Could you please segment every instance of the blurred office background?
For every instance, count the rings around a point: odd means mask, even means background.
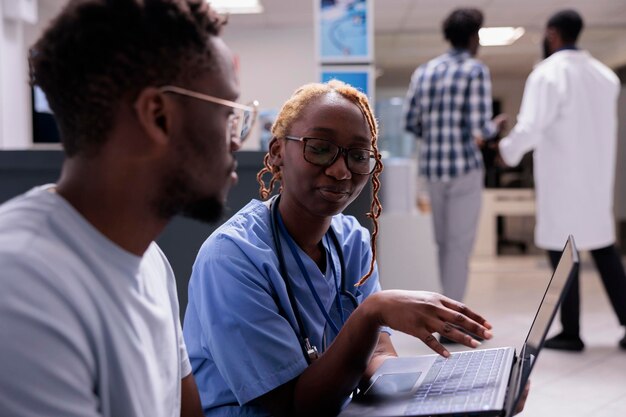
[[[509,114],[509,128],[514,126],[526,78],[540,58],[543,30],[547,18],[558,9],[576,8],[586,21],[579,45],[617,72],[623,85],[619,111],[620,133],[615,191],[616,226],[622,250],[626,249],[626,0],[374,0],[373,5],[374,74],[375,86],[371,94],[380,126],[380,146],[385,159],[382,194],[385,210],[381,220],[379,259],[382,287],[439,290],[438,277],[430,216],[416,211],[416,142],[402,130],[402,105],[412,72],[418,66],[448,49],[441,33],[442,20],[454,7],[478,7],[485,13],[485,26],[523,28],[524,34],[509,46],[482,46],[478,56],[490,67],[493,85],[494,111]],[[544,255],[533,244],[534,210],[531,158],[527,156],[520,167],[504,170],[488,164],[484,205],[472,265],[467,302],[484,312],[500,330],[498,344],[520,344],[550,273]],[[260,100],[263,118],[240,156],[240,184],[232,190],[229,205],[232,212],[256,195],[254,176],[261,163],[260,149],[268,140],[263,130],[282,103],[301,84],[319,80],[314,23],[314,0],[260,0],[260,14],[231,14],[222,36],[240,60],[241,101]],[[53,117],[41,92],[28,86],[27,50],[66,1],[62,0],[0,0],[0,202],[33,185],[56,180],[62,159]],[[589,261],[583,255],[583,337],[589,346],[588,351],[578,356],[548,352],[537,373],[526,415],[618,416],[626,410],[626,377],[614,369],[626,369],[626,353],[613,354],[622,335]],[[177,276],[182,307],[186,304],[186,283],[197,248],[215,226],[201,225],[185,219],[176,219],[159,240],[171,261]],[[402,353],[420,352],[419,343],[397,334],[397,343]],[[369,206],[366,194],[349,210],[369,225],[364,215]],[[571,398],[566,401],[553,384],[574,390]],[[600,376],[591,376],[585,364],[598,371]]]
[[[626,0],[529,0],[521,2],[513,0],[379,0],[373,3],[375,89],[373,95],[381,130],[380,144],[391,170],[414,170],[405,163],[414,163],[415,143],[401,128],[401,116],[403,99],[414,68],[448,48],[441,34],[441,21],[456,6],[478,7],[485,12],[485,26],[523,28],[524,34],[509,46],[483,46],[478,55],[490,68],[493,82],[494,110],[510,115],[509,128],[514,125],[522,96],[525,79],[540,56],[543,29],[548,16],[556,10],[566,7],[576,8],[584,16],[586,25],[579,44],[617,72],[626,81]],[[259,99],[265,122],[270,121],[282,102],[301,84],[319,79],[314,24],[314,1],[260,0],[260,13],[231,14],[223,36],[241,60],[242,102]],[[26,59],[29,47],[66,1],[62,0],[0,0],[0,145],[0,149],[18,149],[47,148],[58,139],[53,120],[41,91],[28,87]],[[510,216],[497,223],[500,243],[497,249],[500,253],[532,252],[532,216]],[[488,187],[532,188],[531,158],[526,158],[521,167],[504,171],[488,165],[486,183]],[[616,193],[616,212],[620,237],[624,240],[626,213],[626,148],[620,140]],[[413,207],[415,184],[398,184],[397,179],[384,189],[388,212],[406,211]],[[266,143],[262,123],[258,123],[254,137],[245,147],[254,151]],[[620,116],[622,138],[626,133],[626,118]],[[619,114],[626,116],[626,105],[621,105]],[[224,1],[233,6],[235,1]]]

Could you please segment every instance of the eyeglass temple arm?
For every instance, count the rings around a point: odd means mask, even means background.
[[[193,91],[178,87],[174,86],[164,86],[158,89],[162,92],[170,92],[187,96],[202,100],[211,102],[247,111],[257,112],[258,105],[258,101],[253,101],[253,106],[249,106],[245,105],[235,102],[199,93]]]

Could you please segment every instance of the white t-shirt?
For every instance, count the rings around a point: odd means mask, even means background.
[[[124,250],[105,237],[81,216],[67,201],[44,186],[36,188],[0,206],[0,417],[53,416],[178,417],[180,413],[181,379],[191,372],[181,331],[174,275],[168,262],[154,241],[141,258]]]

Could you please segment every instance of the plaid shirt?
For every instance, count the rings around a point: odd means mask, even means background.
[[[475,169],[482,169],[482,155],[473,137],[479,136],[485,139],[492,139],[498,132],[491,121],[492,115],[491,81],[488,68],[481,62],[471,57],[468,50],[453,49],[417,68],[412,77],[405,104],[405,129],[411,132],[424,142],[419,147],[419,157],[420,175],[431,181],[446,181]]]

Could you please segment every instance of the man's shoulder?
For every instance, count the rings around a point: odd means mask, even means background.
[[[443,67],[458,67],[465,74],[473,75],[477,73],[488,73],[489,70],[486,64],[479,59],[468,54],[457,54],[445,53],[428,61],[417,68],[415,73],[422,74],[426,74],[434,72],[439,68]]]
[[[123,249],[114,247],[113,243],[109,242],[60,196],[42,189],[34,189],[0,206],[0,264],[11,267],[11,274],[2,274],[0,281],[9,280],[16,283],[15,289],[30,285],[40,287],[42,295],[50,293],[52,298],[63,299],[71,304],[89,309],[91,302],[103,299],[103,290],[108,288],[105,281],[111,275],[119,275],[132,267],[133,256],[129,254],[119,254]]]
[[[8,216],[23,213],[28,209],[32,214],[32,210],[37,208],[42,209],[45,205],[45,195],[43,186],[41,187],[36,187],[24,193],[15,196],[0,204],[0,223]]]
[[[598,72],[611,83],[619,90],[621,84],[619,78],[615,72],[608,66],[594,57],[586,51],[582,51],[584,59],[588,62],[589,65],[594,67],[594,69]]]
[[[478,58],[472,56],[468,56],[462,61],[462,65],[466,73],[473,75],[480,74],[489,73],[488,66]]]
[[[48,221],[54,214],[53,204],[36,188],[26,193],[15,197],[0,206],[0,254],[14,256],[19,259],[26,258],[33,252],[33,245],[37,242],[45,242],[48,236],[45,232],[48,227]]]
[[[69,294],[64,290],[65,285],[73,286],[72,280],[83,275],[72,273],[81,262],[81,256],[76,253],[75,246],[62,238],[58,223],[56,223],[54,205],[50,206],[45,199],[33,198],[26,193],[0,206],[0,262],[3,266],[3,274],[0,274],[0,286],[6,288],[5,281],[11,281],[15,287],[39,286],[43,289],[48,288],[53,292],[57,291],[61,294]],[[73,244],[80,245],[80,241]]]
[[[432,58],[419,66],[418,69],[426,70],[427,69],[434,68],[438,66],[451,60],[451,55],[448,53],[444,53]]]
[[[33,216],[30,224],[23,222],[23,217],[13,224],[8,224],[5,218],[0,219],[0,263],[2,270],[0,277],[0,286],[2,294],[0,298],[0,307],[7,314],[18,316],[25,314],[29,317],[65,317],[65,323],[69,332],[82,327],[79,323],[93,317],[94,301],[96,297],[88,296],[95,288],[88,289],[89,279],[81,263],[80,256],[68,245],[51,233],[41,217]]]
[[[562,74],[569,73],[576,70],[577,67],[583,66],[602,75],[606,79],[613,84],[619,85],[619,80],[616,74],[607,66],[595,58],[585,50],[563,50],[555,53],[536,64],[528,79],[536,82],[541,80],[550,81],[557,81],[562,78]]]

